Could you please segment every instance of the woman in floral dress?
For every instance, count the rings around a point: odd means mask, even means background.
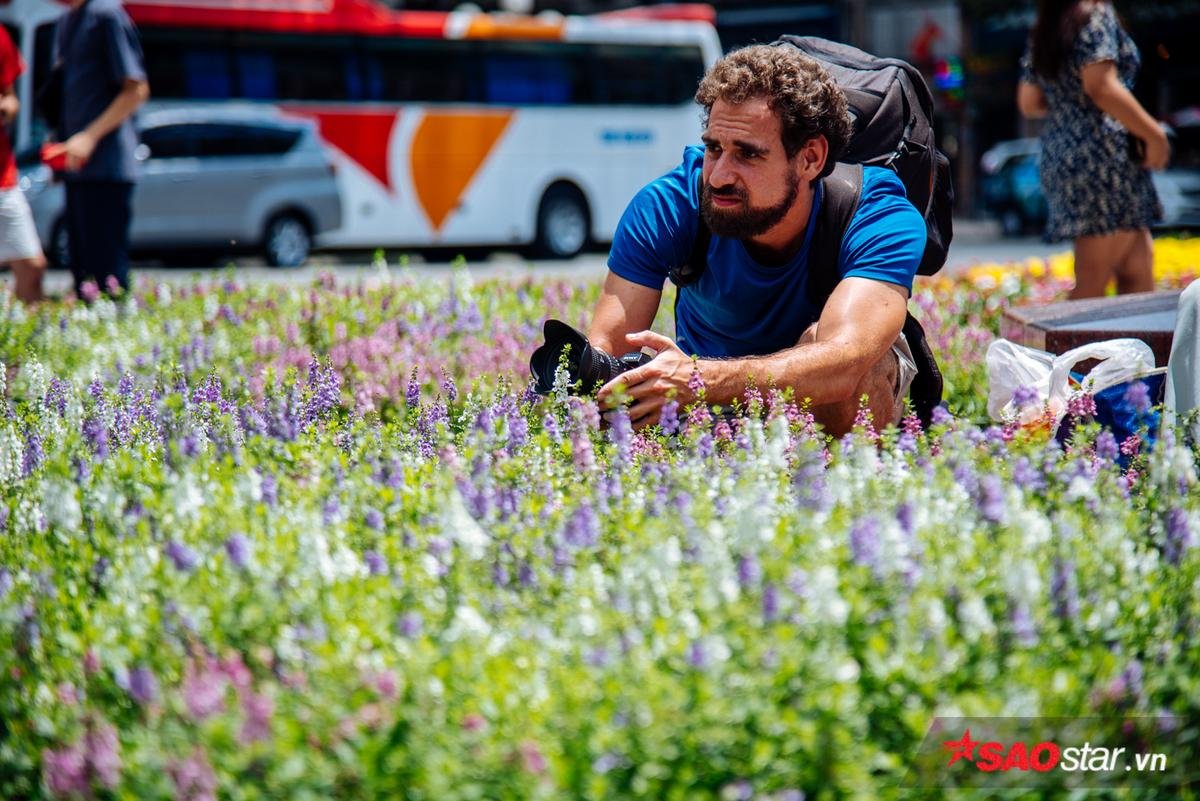
[[[1165,168],[1170,151],[1164,131],[1130,92],[1140,65],[1139,51],[1106,0],[1039,0],[1037,19],[1022,66],[1022,78],[1018,91],[1018,106],[1026,118],[1046,118],[1042,132],[1041,183],[1050,209],[1046,236],[1049,241],[1074,240],[1076,282],[1071,298],[1102,296],[1115,276],[1119,294],[1153,289],[1153,252],[1149,226],[1161,216],[1161,208],[1148,171]]]

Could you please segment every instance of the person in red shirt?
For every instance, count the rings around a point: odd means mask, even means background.
[[[15,279],[14,293],[19,300],[31,304],[45,299],[42,286],[46,262],[28,203],[17,185],[18,174],[8,126],[18,113],[19,101],[14,90],[15,81],[24,69],[24,64],[7,31],[0,26],[0,265],[11,266]]]

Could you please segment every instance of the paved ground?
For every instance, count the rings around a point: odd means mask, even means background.
[[[154,262],[138,263],[133,266],[134,273],[169,282],[190,282],[197,276],[212,276],[230,263],[235,264],[239,276],[245,280],[308,284],[324,271],[332,271],[341,280],[352,281],[375,274],[371,253],[317,253],[304,268],[287,270],[267,267],[261,259],[249,258],[217,262],[207,267],[173,267]],[[1008,239],[1000,237],[997,225],[989,222],[957,221],[955,239],[951,247],[948,270],[961,269],[979,262],[1006,262],[1046,256],[1069,249],[1066,245],[1047,246],[1036,238]],[[567,261],[534,261],[512,252],[498,252],[490,254],[476,254],[467,262],[472,274],[478,277],[531,275],[561,277],[581,277],[600,276],[604,273],[606,256],[603,252],[588,253]],[[453,253],[425,257],[409,256],[409,268],[418,276],[443,277],[453,260]],[[57,294],[66,291],[71,285],[69,273],[55,270],[47,274],[46,291]],[[389,265],[395,270],[400,254],[389,254]]]

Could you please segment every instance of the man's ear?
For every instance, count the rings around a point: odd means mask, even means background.
[[[801,180],[815,181],[822,173],[829,155],[829,147],[827,139],[822,135],[816,135],[807,141],[796,154]]]

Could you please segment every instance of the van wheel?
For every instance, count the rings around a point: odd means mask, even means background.
[[[576,187],[566,184],[556,184],[547,190],[539,206],[537,221],[537,238],[535,244],[536,252],[541,256],[558,259],[572,258],[582,251],[589,239],[590,220],[586,200]]]
[[[47,250],[45,254],[49,263],[53,267],[61,269],[70,269],[69,237],[65,220],[59,219],[52,228]]]
[[[267,225],[264,237],[264,252],[268,264],[274,267],[298,267],[306,262],[311,249],[312,237],[304,220],[295,214],[285,213],[273,218]]]

